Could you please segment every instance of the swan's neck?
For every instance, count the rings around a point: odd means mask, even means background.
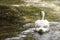
[[[43,11],[41,11],[42,15],[42,20],[44,20],[45,16],[45,12]]]

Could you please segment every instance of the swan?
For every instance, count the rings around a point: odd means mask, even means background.
[[[46,19],[44,19],[45,15],[45,12],[43,11],[41,11],[42,17],[41,21],[40,19],[35,21],[35,27],[36,27],[35,31],[40,32],[45,32],[49,31],[49,21]]]

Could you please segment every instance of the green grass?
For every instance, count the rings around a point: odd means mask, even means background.
[[[0,4],[20,4],[25,2],[21,0],[0,0]]]
[[[31,19],[31,22],[37,20],[37,19],[41,19],[41,17],[40,13],[42,10],[45,11],[46,14],[45,19],[48,19],[50,21],[60,21],[59,16],[59,14],[56,15],[56,13],[52,13],[56,11],[52,9],[47,7],[35,7],[31,6],[29,7],[23,6],[25,7],[18,7],[19,12],[23,13],[23,14],[26,18],[27,19]],[[58,16],[57,17],[57,15],[58,15]]]

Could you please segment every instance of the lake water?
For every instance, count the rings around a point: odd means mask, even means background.
[[[27,35],[28,33],[31,38],[32,36],[32,40],[60,40],[60,22],[50,22],[50,31],[41,35],[39,33],[35,32],[34,33],[35,28],[30,28],[26,30],[21,32],[18,36],[18,37],[7,38],[4,40],[26,40],[23,38],[27,37]]]

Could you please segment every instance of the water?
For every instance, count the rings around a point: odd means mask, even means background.
[[[25,37],[27,37],[27,34],[33,34],[29,36],[32,36],[32,40],[60,40],[60,22],[50,22],[50,31],[41,35],[39,33],[35,32],[34,33],[35,28],[31,28],[21,32],[18,37],[14,37],[5,39],[6,40],[24,40]]]

